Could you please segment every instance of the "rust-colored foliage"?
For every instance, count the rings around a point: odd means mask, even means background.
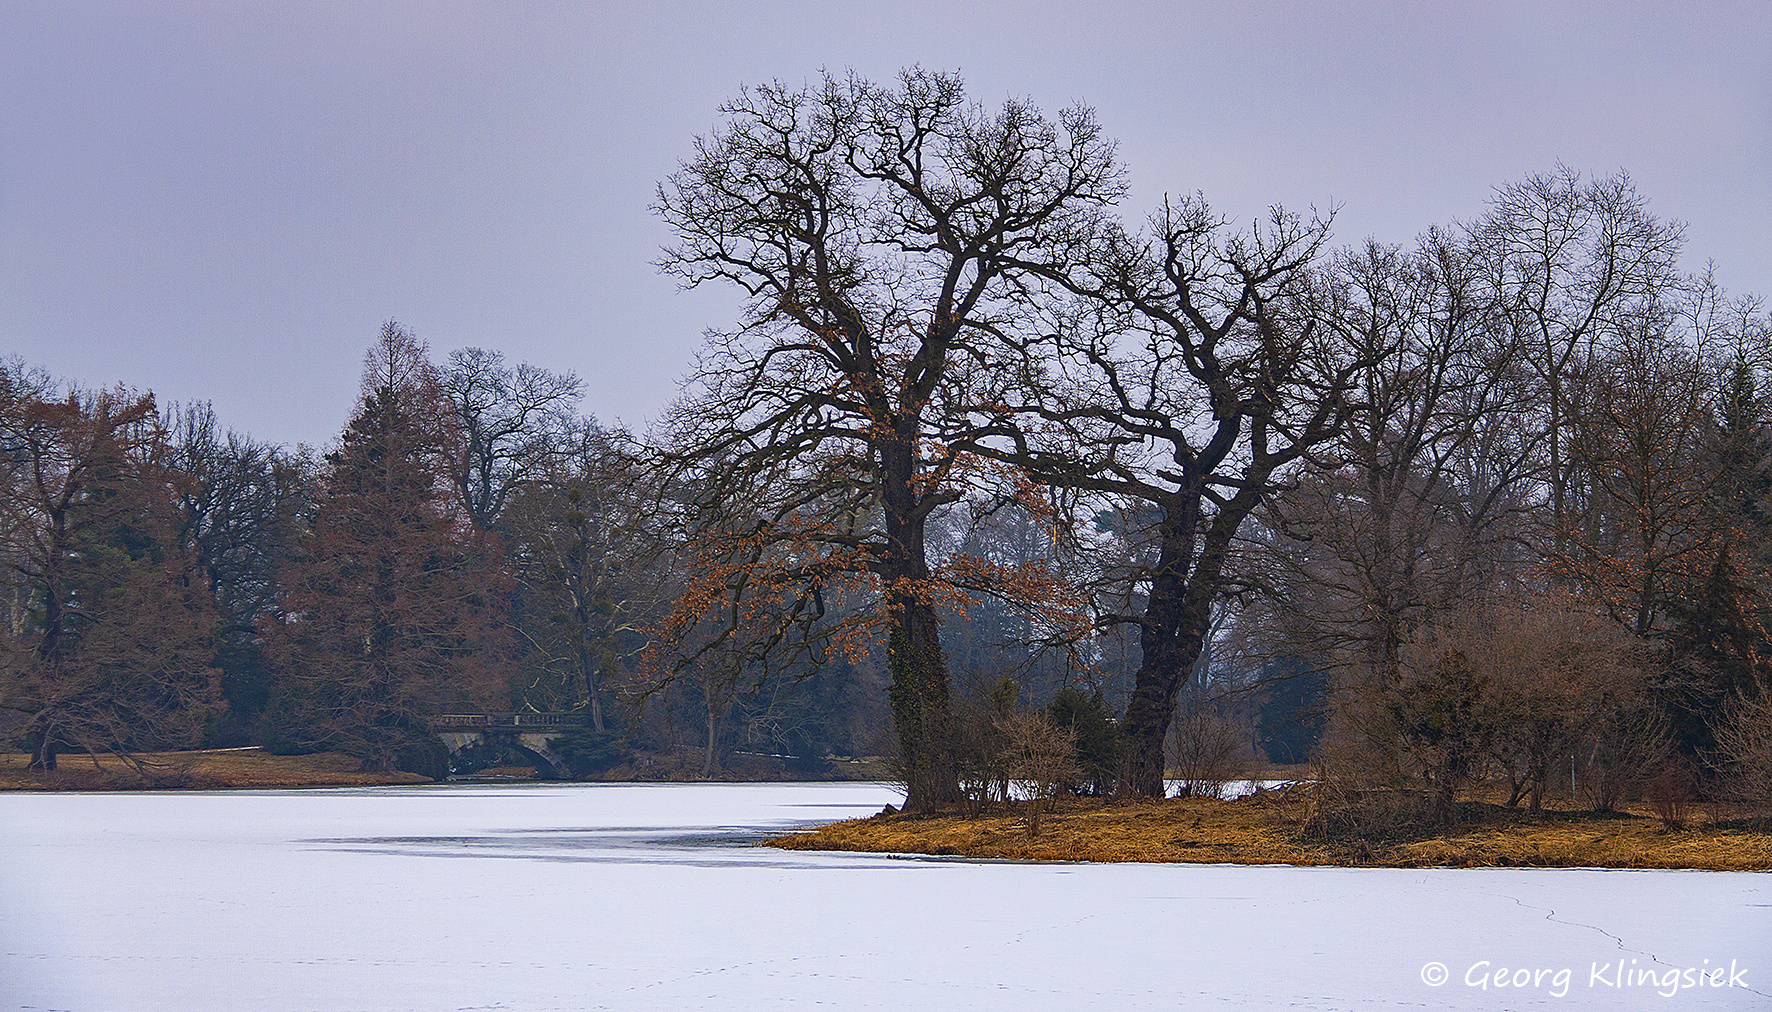
[[[280,716],[300,744],[335,747],[359,757],[366,770],[391,770],[405,749],[425,740],[424,719],[449,707],[484,705],[500,695],[510,676],[511,654],[502,612],[508,581],[490,539],[470,523],[443,466],[434,375],[420,345],[391,322],[370,357],[362,403],[321,477],[309,544],[286,576],[282,618],[268,627],[269,650],[279,673]]]
[[[208,584],[189,547],[179,539],[173,494],[178,475],[163,465],[168,443],[152,398],[120,389],[55,395],[48,378],[8,365],[0,370],[0,439],[8,453],[0,469],[0,554],[7,562],[4,628],[0,628],[0,701],[25,717],[24,737],[41,768],[54,769],[57,751],[78,750],[123,755],[142,750],[196,745],[219,696],[210,637],[217,617]]]

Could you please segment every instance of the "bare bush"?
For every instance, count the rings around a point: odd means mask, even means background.
[[[1531,810],[1540,810],[1543,799],[1584,736],[1608,712],[1642,696],[1641,644],[1624,630],[1570,599],[1552,599],[1525,606],[1516,599],[1495,604],[1459,635],[1467,651],[1490,682],[1485,718],[1492,726],[1491,757],[1493,770],[1507,781],[1509,806],[1528,799]]]
[[[1028,830],[1030,836],[1039,836],[1041,811],[1056,796],[1063,785],[1081,779],[1083,774],[1076,761],[1075,738],[1073,731],[1057,727],[1040,713],[1017,713],[1004,718],[996,724],[1004,740],[1001,755],[1004,767],[1011,781],[1028,799],[1030,810]]]
[[[1673,758],[1666,715],[1644,703],[1617,708],[1603,715],[1577,752],[1575,762],[1578,797],[1595,812],[1615,811],[1622,802],[1641,797],[1650,778]]]
[[[1206,705],[1178,714],[1169,741],[1169,765],[1173,776],[1180,781],[1178,796],[1225,798],[1232,783],[1247,779],[1252,758],[1253,725],[1251,721],[1215,705]]]
[[[1315,757],[1308,797],[1309,801],[1302,827],[1306,835],[1324,839],[1384,837],[1413,830],[1435,822],[1432,797],[1428,792],[1409,786],[1410,780],[1403,774],[1397,754],[1378,739],[1346,730],[1347,713],[1339,714],[1342,726],[1332,726],[1324,738]]]
[[[1772,696],[1763,695],[1755,700],[1738,694],[1726,704],[1714,732],[1717,747],[1713,757],[1713,765],[1717,768],[1719,788],[1725,796],[1738,801],[1763,803],[1772,800]]]
[[[1511,598],[1444,616],[1437,625],[1420,630],[1399,648],[1393,675],[1378,675],[1341,693],[1337,706],[1338,748],[1388,756],[1394,769],[1393,790],[1425,789],[1431,793],[1438,820],[1451,821],[1459,795],[1474,784],[1498,775],[1505,781],[1509,806],[1527,799],[1535,811],[1564,773],[1576,780],[1578,790],[1596,809],[1607,810],[1642,789],[1647,771],[1658,770],[1665,757],[1666,734],[1645,700],[1645,674],[1640,643],[1575,599],[1542,598],[1529,603]]]
[[[1691,805],[1695,799],[1696,771],[1689,760],[1679,755],[1671,755],[1649,781],[1647,795],[1651,807],[1665,828],[1672,830],[1683,829],[1688,824]]]

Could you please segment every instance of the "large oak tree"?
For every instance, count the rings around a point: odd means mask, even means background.
[[[959,378],[1000,356],[993,346],[1020,319],[1028,287],[1041,270],[1059,270],[1076,255],[1124,186],[1113,152],[1087,108],[1068,109],[1053,121],[1022,100],[991,111],[969,103],[957,77],[913,68],[891,86],[828,76],[806,89],[775,84],[746,90],[723,107],[724,122],[660,188],[656,209],[678,236],[662,263],[688,285],[731,284],[747,296],[741,326],[712,336],[695,372],[697,388],[675,414],[677,461],[718,462],[701,470],[706,503],[728,504],[704,515],[728,518],[767,539],[789,538],[802,548],[785,554],[808,571],[862,573],[878,587],[888,636],[891,696],[913,810],[958,799],[957,782],[946,742],[949,683],[939,632],[946,583],[931,561],[926,532],[932,515],[962,499],[975,457],[960,448],[972,419],[954,403]]]
[[[1334,309],[1315,296],[1313,265],[1327,236],[1327,224],[1277,210],[1251,230],[1237,231],[1192,197],[1160,208],[1147,232],[1107,231],[1095,240],[1088,260],[1057,278],[1083,300],[1080,311],[1025,347],[1025,368],[1003,389],[997,415],[976,430],[974,451],[1019,466],[1039,481],[1071,491],[1085,507],[1108,506],[1149,551],[1107,578],[1135,584],[1140,593],[1111,596],[1140,605],[1127,611],[1106,607],[1099,621],[1136,628],[1141,658],[1121,730],[1125,750],[1122,789],[1134,795],[1163,796],[1164,740],[1174,717],[1178,695],[1206,644],[1214,606],[1237,581],[1232,548],[1241,525],[1291,466],[1325,443],[1343,423],[1352,378],[1367,359],[1320,319]]]

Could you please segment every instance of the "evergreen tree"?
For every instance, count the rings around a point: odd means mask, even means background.
[[[1767,408],[1748,354],[1739,351],[1732,362],[1724,362],[1703,464],[1715,476],[1708,506],[1714,548],[1689,590],[1670,601],[1668,610],[1676,625],[1668,637],[1669,665],[1656,686],[1658,699],[1667,714],[1675,744],[1691,755],[1711,748],[1724,705],[1734,696],[1760,699],[1772,686],[1772,607],[1764,593],[1772,566],[1772,428],[1766,424]],[[1750,324],[1739,328],[1744,345],[1756,334]]]

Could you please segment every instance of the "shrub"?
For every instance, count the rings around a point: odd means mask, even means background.
[[[450,755],[446,746],[434,737],[410,738],[396,749],[393,764],[394,768],[401,771],[415,773],[439,781],[446,780],[450,772]]]
[[[1640,797],[1650,777],[1665,766],[1672,756],[1667,720],[1661,712],[1646,704],[1618,708],[1604,714],[1578,754],[1578,792],[1582,800],[1595,812],[1613,812],[1622,802]]]
[[[1484,717],[1483,704],[1489,680],[1475,669],[1465,652],[1452,646],[1435,644],[1432,652],[1411,659],[1417,664],[1406,663],[1397,684],[1385,688],[1380,703],[1396,731],[1399,750],[1412,757],[1433,792],[1435,813],[1441,822],[1451,822],[1456,815],[1454,804],[1458,792],[1480,768],[1482,757],[1493,738],[1494,728]]]
[[[1175,777],[1181,781],[1179,796],[1226,798],[1229,784],[1247,778],[1254,729],[1249,722],[1215,705],[1204,705],[1178,715],[1170,740],[1170,765]]]
[[[1394,736],[1356,732],[1351,724],[1369,731],[1375,716],[1369,714],[1361,721],[1344,706],[1323,737],[1316,754],[1311,782],[1303,788],[1309,801],[1301,829],[1308,836],[1324,839],[1373,838],[1415,834],[1438,826],[1441,822],[1433,794],[1414,785],[1419,782],[1404,773],[1403,760],[1394,748]]]
[[[1028,829],[1030,837],[1039,835],[1042,808],[1055,798],[1065,784],[1075,782],[1083,776],[1076,762],[1075,736],[1071,731],[1055,726],[1041,713],[1018,713],[1005,718],[998,725],[1004,741],[1001,756],[1006,774],[1027,796],[1031,808]]]
[[[1057,694],[1047,709],[1047,717],[1054,726],[1070,731],[1074,735],[1077,764],[1081,775],[1074,784],[1065,785],[1078,794],[1104,796],[1112,790],[1120,772],[1120,738],[1118,725],[1108,714],[1100,690],[1088,695],[1074,687],[1067,687]]]
[[[1717,746],[1712,761],[1719,774],[1719,785],[1723,794],[1735,800],[1749,802],[1764,802],[1772,800],[1772,696],[1763,695],[1756,699],[1738,694],[1725,705],[1713,730]]]
[[[1008,801],[1010,776],[1004,762],[1004,722],[1015,714],[1021,687],[1006,674],[986,684],[976,684],[953,708],[949,730],[961,790],[969,815],[977,815],[993,801]]]
[[[1683,829],[1688,821],[1689,808],[1694,798],[1696,771],[1685,757],[1677,754],[1670,756],[1650,781],[1647,793],[1651,807],[1665,828],[1672,830]]]

